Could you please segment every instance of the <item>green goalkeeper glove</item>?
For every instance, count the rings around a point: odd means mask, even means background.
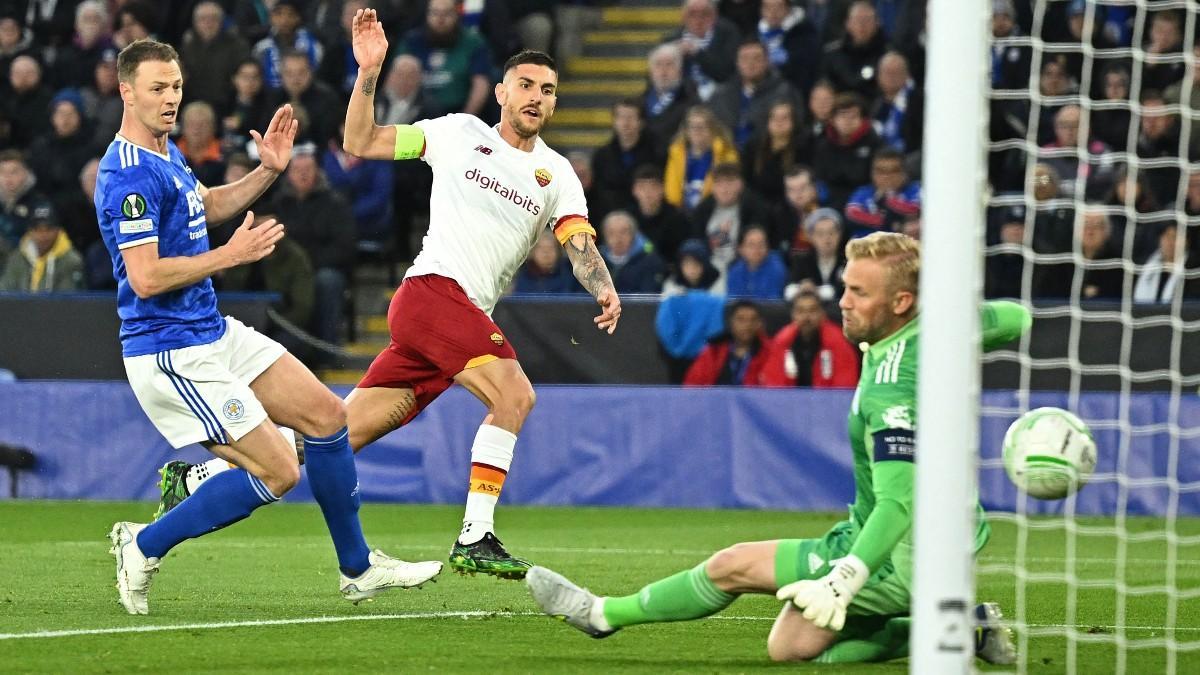
[[[817,580],[802,580],[784,586],[777,591],[777,599],[792,602],[803,612],[803,616],[817,626],[839,632],[844,626],[847,609],[856,593],[861,590],[870,575],[870,571],[862,560],[852,554],[847,556],[833,561],[834,567],[827,575]]]

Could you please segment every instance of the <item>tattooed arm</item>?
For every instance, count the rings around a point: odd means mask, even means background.
[[[374,10],[358,10],[352,25],[352,44],[355,57],[359,65],[359,70],[346,115],[343,148],[352,155],[370,159],[394,159],[397,133],[395,126],[377,126],[374,117],[374,96],[388,44],[381,24],[377,19]]]
[[[620,300],[607,267],[595,244],[593,236],[586,232],[576,232],[563,245],[572,266],[574,274],[581,284],[595,299],[602,308],[602,313],[594,319],[598,328],[611,334],[615,331],[621,312]]]

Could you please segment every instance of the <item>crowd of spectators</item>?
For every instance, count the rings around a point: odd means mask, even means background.
[[[671,358],[692,361],[727,322],[694,294],[765,301],[813,298],[836,314],[845,241],[880,230],[920,235],[926,8],[921,0],[683,0],[678,27],[648,53],[644,92],[612,103],[612,139],[592,152],[570,152],[619,293],[659,294],[698,319],[703,329],[659,336]],[[348,22],[364,0],[0,0],[0,265],[0,289],[108,288],[113,282],[90,205],[97,162],[121,121],[114,55],[132,40],[151,35],[178,46],[186,83],[177,143],[202,182],[212,185],[236,179],[256,164],[249,130],[263,128],[278,105],[290,101],[301,122],[296,156],[284,178],[254,209],[285,220],[293,246],[252,274],[228,275],[217,284],[247,290],[287,288],[293,321],[332,343],[342,334],[343,305],[355,262],[380,256],[389,263],[412,258],[431,177],[425,164],[361,161],[340,150],[342,116],[356,74]],[[992,0],[991,105],[988,177],[995,205],[988,210],[986,294],[1115,300],[1128,291],[1135,302],[1168,302],[1179,295],[1199,298],[1197,237],[1180,215],[1200,215],[1200,173],[1191,164],[1200,115],[1182,116],[1200,102],[1200,49],[1185,31],[1185,14],[1170,7],[1146,14],[1144,30],[1134,30],[1137,8],[1075,1],[1047,3],[1037,23],[1031,0]],[[405,123],[450,112],[498,116],[490,91],[500,62],[519,47],[555,49],[554,1],[376,0],[392,48],[376,101],[380,124]],[[580,292],[559,249],[545,236],[513,281],[516,294]],[[728,354],[753,349],[753,340],[736,340]],[[1130,58],[1127,47],[1142,49],[1149,57]]]

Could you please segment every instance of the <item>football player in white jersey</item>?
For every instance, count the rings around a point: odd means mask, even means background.
[[[462,573],[483,573],[514,579],[523,578],[530,564],[507,553],[493,532],[493,512],[513,456],[517,435],[535,403],[535,393],[506,338],[488,314],[542,232],[550,226],[565,249],[577,278],[602,308],[595,325],[612,334],[622,311],[611,277],[595,244],[582,189],[568,162],[539,139],[539,132],[554,113],[558,80],[555,62],[543,52],[524,51],[509,59],[494,94],[501,108],[501,122],[493,128],[470,115],[450,115],[409,125],[376,126],[373,99],[388,43],[374,9],[360,10],[353,20],[353,51],[360,69],[346,117],[344,148],[356,156],[373,159],[422,159],[431,165],[434,174],[429,229],[420,252],[394,297],[388,313],[391,341],[347,400],[352,447],[358,449],[408,422],[455,381],[476,395],[489,408],[471,448],[472,467],[463,528],[449,555],[451,567]]]

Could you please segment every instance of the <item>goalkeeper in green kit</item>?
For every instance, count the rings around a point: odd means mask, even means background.
[[[836,525],[820,539],[793,539],[740,543],[718,552],[696,567],[647,585],[634,595],[600,598],[547,568],[532,567],[525,580],[535,600],[545,612],[599,639],[631,625],[697,619],[720,612],[743,593],[773,594],[785,603],[768,636],[768,653],[773,660],[842,663],[887,660],[907,656],[912,575],[912,535],[919,324],[917,292],[920,261],[918,242],[900,233],[877,233],[848,243],[841,308],[845,336],[865,347],[862,371],[847,420],[854,460],[855,496],[849,519]],[[1030,312],[1014,302],[987,302],[982,309],[982,349],[989,350],[1016,339],[1031,327]],[[976,607],[976,654],[991,663],[1012,663],[1016,658],[1010,630],[1001,625],[999,607],[989,602]],[[975,552],[987,542],[991,531],[979,506]]]

